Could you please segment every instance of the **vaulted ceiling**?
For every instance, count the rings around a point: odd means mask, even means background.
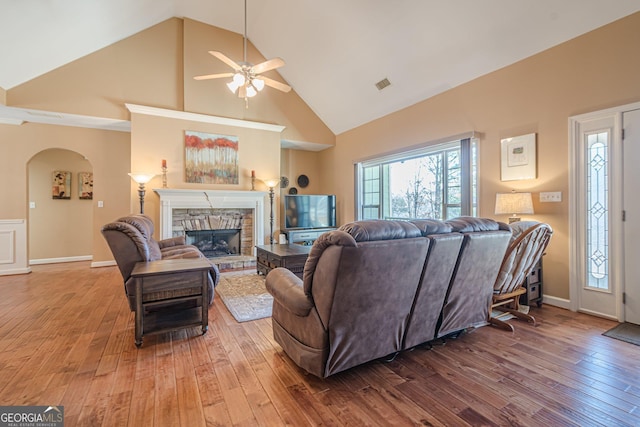
[[[640,10],[640,0],[452,0],[247,0],[247,22],[248,38],[266,58],[282,57],[287,65],[278,70],[281,75],[334,133],[338,134],[428,98]],[[244,1],[238,0],[0,0],[0,87],[8,90],[63,65],[172,17],[186,17],[242,34],[244,29]],[[380,91],[374,85],[386,77],[392,85]]]

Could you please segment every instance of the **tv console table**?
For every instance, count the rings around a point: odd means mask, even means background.
[[[279,267],[283,267],[291,271],[297,276],[302,278],[303,271],[306,260],[311,249],[311,246],[300,245],[296,244],[275,244],[271,245],[256,245],[257,255],[257,273],[267,275],[273,269]]]
[[[315,229],[306,229],[286,230],[285,233],[287,234],[288,242],[291,244],[308,245],[312,245],[315,240],[322,234],[329,231],[335,230],[335,228],[319,228]]]

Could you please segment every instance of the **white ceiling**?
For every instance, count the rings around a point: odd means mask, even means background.
[[[639,0],[324,0],[248,0],[248,37],[266,58],[281,57],[287,62],[279,71],[282,76],[334,133],[338,134],[413,104],[640,10]],[[243,0],[0,0],[0,87],[8,90],[47,72],[174,16],[186,17],[239,33],[243,32]],[[387,77],[392,85],[381,91],[376,90],[375,83]]]

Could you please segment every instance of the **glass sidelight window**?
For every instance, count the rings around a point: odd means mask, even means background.
[[[608,156],[610,135],[608,131],[599,131],[585,134],[586,151],[587,193],[586,249],[587,267],[587,287],[604,290],[609,290],[609,244],[608,240],[609,208],[608,168],[609,160]]]

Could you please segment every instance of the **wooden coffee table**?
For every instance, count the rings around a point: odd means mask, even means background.
[[[266,275],[273,269],[279,267],[283,267],[291,271],[297,276],[302,278],[305,263],[312,246],[293,244],[275,244],[271,245],[257,245],[257,273]]]

